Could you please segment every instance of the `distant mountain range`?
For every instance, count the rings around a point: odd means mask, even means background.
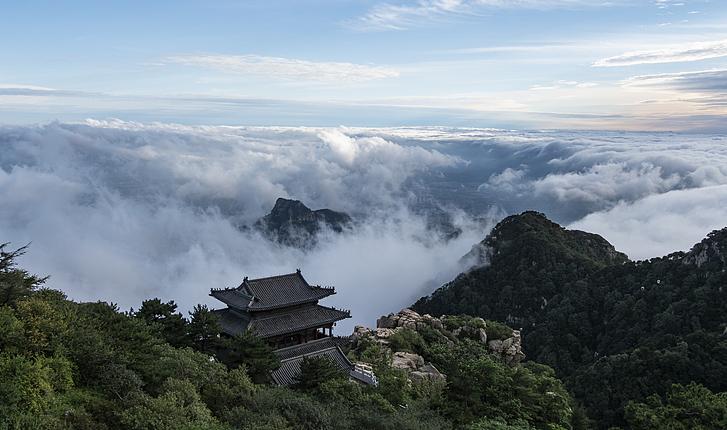
[[[474,264],[471,269],[416,303],[412,308],[421,314],[442,315],[466,314],[504,322],[515,328],[522,328],[524,351],[529,359],[552,366],[600,428],[624,424],[624,408],[629,400],[643,400],[651,394],[664,395],[672,384],[695,381],[717,392],[727,391],[727,228],[713,232],[688,252],[679,252],[646,261],[631,261],[600,236],[563,228],[535,211],[504,218],[467,257]]]

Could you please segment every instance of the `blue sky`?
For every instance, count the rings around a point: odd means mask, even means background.
[[[522,128],[557,128],[724,131],[727,105],[727,3],[715,0],[405,0],[131,1],[28,1],[3,4],[0,31],[0,123],[75,121],[91,117],[200,124],[393,126],[398,125],[435,125]]]

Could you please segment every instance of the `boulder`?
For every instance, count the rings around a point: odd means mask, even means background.
[[[500,355],[505,362],[510,365],[514,365],[522,361],[526,357],[522,351],[521,338],[520,332],[514,329],[512,337],[502,340],[492,340],[488,342],[488,349],[493,353]]]
[[[414,382],[422,382],[426,381],[438,383],[446,383],[446,376],[439,371],[432,363],[427,363],[422,366],[416,371],[410,373],[410,379]]]
[[[381,339],[387,339],[397,331],[395,329],[387,328],[377,328],[373,333],[375,338],[380,340]]]
[[[392,368],[401,369],[407,372],[409,379],[414,383],[431,382],[442,383],[446,383],[446,376],[440,372],[432,363],[425,363],[424,359],[418,354],[403,352],[394,352],[392,359]]]
[[[368,328],[363,326],[357,325],[356,327],[355,325],[352,335],[355,338],[359,338],[371,335],[373,331]]]
[[[420,355],[412,353],[402,352],[394,352],[392,359],[392,367],[409,371],[413,371],[418,369],[422,366],[424,366],[424,359]]]
[[[427,363],[419,368],[418,370],[412,371],[409,375],[410,380],[414,383],[431,382],[443,384],[446,383],[446,376],[440,372],[438,370],[433,364]]]
[[[397,323],[393,315],[388,315],[390,316],[383,316],[378,319],[377,318],[376,327],[378,328],[382,328],[389,329],[397,327]]]

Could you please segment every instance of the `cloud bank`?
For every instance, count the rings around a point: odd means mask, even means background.
[[[81,300],[112,300],[126,309],[151,296],[176,300],[185,311],[197,303],[217,304],[207,296],[210,288],[237,286],[243,276],[256,277],[302,269],[312,282],[337,286],[339,294],[329,303],[353,309],[355,321],[371,324],[379,313],[392,311],[413,301],[426,281],[444,282],[458,272],[458,259],[483,232],[470,228],[456,241],[443,243],[428,233],[424,220],[409,213],[401,204],[402,184],[418,171],[458,164],[457,158],[419,147],[399,145],[378,137],[351,137],[343,130],[210,127],[186,127],[168,124],[145,125],[118,121],[89,121],[84,124],[51,124],[38,127],[0,127],[0,237],[18,246],[32,241],[31,249],[21,264],[36,272],[51,275],[49,285]],[[279,247],[244,227],[268,211],[279,196],[298,198],[315,208],[327,207],[359,215],[364,222],[352,233],[322,237],[320,246],[310,253]]]
[[[49,285],[82,300],[112,300],[126,309],[151,296],[176,300],[185,311],[197,303],[217,304],[207,296],[210,288],[236,286],[243,276],[256,277],[302,269],[311,282],[336,286],[338,293],[327,303],[351,309],[355,318],[340,325],[338,333],[346,333],[354,323],[372,324],[378,315],[399,309],[452,278],[462,269],[459,260],[499,217],[529,209],[540,210],[562,224],[599,233],[633,258],[647,258],[690,247],[712,229],[727,226],[727,146],[723,137],[660,133],[522,132],[490,129],[414,128],[311,128],[191,126],[90,120],[83,123],[0,128],[0,240],[19,246],[32,241],[30,250],[21,263],[36,273],[52,275]],[[325,207],[350,213],[360,220],[355,230],[343,235],[325,234],[310,253],[278,246],[245,227],[269,211],[277,197],[298,198],[314,209]],[[446,214],[464,231],[456,240],[445,242],[428,227],[427,211],[434,209]]]
[[[622,202],[612,209],[591,214],[568,227],[582,230],[603,232],[618,249],[629,249],[629,257],[636,259],[645,259],[666,254],[675,251],[685,251],[695,244],[695,238],[700,238],[710,231],[727,227],[727,185],[716,186],[685,190],[677,190],[650,196],[632,203]]]
[[[527,132],[473,129],[408,129],[375,131],[387,139],[414,139],[429,148],[436,148],[467,160],[468,164],[446,169],[442,178],[428,177],[432,192],[439,199],[470,207],[479,200],[473,212],[494,204],[507,213],[515,213],[530,209],[540,210],[559,223],[601,234],[632,258],[640,259],[658,256],[677,250],[686,250],[713,229],[727,227],[723,208],[727,208],[727,195],[723,192],[727,182],[727,149],[724,136],[661,133],[566,132]],[[477,191],[466,192],[468,185]]]

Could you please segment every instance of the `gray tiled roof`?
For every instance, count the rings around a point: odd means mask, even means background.
[[[281,361],[293,358],[299,356],[307,355],[327,348],[334,348],[339,346],[339,343],[335,337],[325,337],[324,338],[313,341],[279,349],[274,351],[275,354]]]
[[[336,293],[333,288],[326,288],[314,286],[310,286],[299,271],[289,274],[249,280],[245,279],[241,287],[250,295],[254,297],[253,302],[249,305],[249,310],[266,310],[298,304],[316,301]]]
[[[225,303],[230,307],[244,311],[262,311],[315,302],[328,296],[335,294],[335,289],[331,287],[310,286],[299,271],[295,272],[288,274],[256,279],[244,279],[242,284],[236,288],[218,289],[212,289],[210,295]]]
[[[221,301],[231,307],[241,310],[246,310],[252,299],[253,298],[238,287],[233,289],[215,289],[211,290],[210,295]]]
[[[264,338],[276,336],[295,331],[319,327],[346,318],[350,318],[350,312],[322,306],[315,304],[311,304],[295,309],[288,310],[274,315],[261,318],[252,318],[248,328],[257,335]]]
[[[223,332],[231,336],[235,336],[241,334],[246,331],[250,321],[245,315],[228,308],[211,311],[216,314],[219,320]]]
[[[325,357],[329,359],[347,375],[353,370],[353,366],[340,349],[335,342],[331,342],[328,337],[319,340],[275,351],[276,355],[281,359],[281,365],[277,370],[273,371],[271,375],[276,384],[285,386],[295,384],[297,378],[300,374],[300,367],[304,357]]]

